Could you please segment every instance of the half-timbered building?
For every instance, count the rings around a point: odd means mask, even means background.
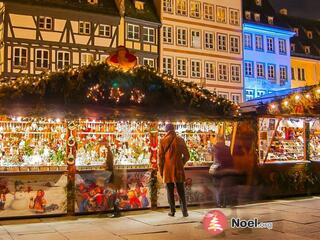
[[[114,50],[118,44],[118,40],[120,18],[118,9],[115,1],[105,0],[31,0],[27,1],[19,0],[9,0],[0,2],[0,29],[1,33],[0,58],[0,70],[2,78],[14,78],[23,75],[34,75],[46,71],[56,71],[63,68],[68,65],[76,67],[95,61],[104,61],[110,52]]]
[[[121,0],[124,5],[125,12],[122,18],[121,25],[121,29],[120,34],[122,34],[122,41],[119,41],[119,45],[125,45],[129,49],[134,52],[138,59],[138,63],[142,65],[148,65],[153,68],[157,69],[159,65],[158,63],[159,59],[159,32],[161,24],[160,19],[155,8],[154,2],[151,0]]]

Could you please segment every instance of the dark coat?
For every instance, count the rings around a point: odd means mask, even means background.
[[[189,152],[185,143],[184,139],[176,135],[175,131],[170,131],[160,140],[159,159],[158,165],[159,167],[159,171],[164,183],[168,183],[185,182],[185,177],[184,166],[190,157]]]

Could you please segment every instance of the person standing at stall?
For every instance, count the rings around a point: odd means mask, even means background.
[[[173,124],[170,123],[165,126],[166,135],[162,138],[160,142],[159,157],[159,161],[158,165],[160,174],[163,181],[166,184],[168,201],[170,207],[170,211],[167,215],[174,217],[176,209],[175,208],[174,188],[176,184],[176,186],[179,197],[180,203],[180,207],[182,211],[184,217],[188,217],[188,213],[186,201],[184,182],[185,182],[185,177],[184,166],[190,157],[186,144],[183,138],[179,137],[175,132]]]

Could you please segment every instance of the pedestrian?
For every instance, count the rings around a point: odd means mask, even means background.
[[[105,164],[107,173],[109,173],[109,185],[110,185],[112,190],[111,199],[112,204],[113,208],[113,212],[112,217],[119,217],[121,216],[119,206],[118,191],[119,185],[117,179],[115,175],[114,169],[114,165],[113,163],[114,157],[110,147],[109,144],[107,144],[106,149],[106,160]]]
[[[233,156],[232,158],[230,147],[226,146],[224,136],[219,135],[217,138],[216,143],[213,148],[214,162],[210,169],[210,174],[212,174],[215,188],[216,190],[216,203],[218,207],[224,208],[228,204],[232,205],[236,202],[237,198],[237,192],[235,188],[237,183],[237,180],[239,176],[239,171],[234,168]]]
[[[179,197],[180,203],[180,207],[182,211],[184,218],[188,216],[187,204],[186,203],[185,188],[184,184],[185,180],[185,175],[184,166],[190,157],[186,144],[183,138],[179,137],[176,133],[173,124],[170,123],[165,126],[166,135],[162,138],[160,142],[159,157],[159,171],[164,183],[166,184],[168,201],[170,207],[170,211],[167,215],[174,217],[176,209],[175,208],[174,187],[176,186]]]

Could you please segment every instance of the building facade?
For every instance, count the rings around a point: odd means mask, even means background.
[[[125,11],[121,18],[120,29],[120,38],[119,45],[124,45],[134,53],[137,56],[139,65],[147,65],[153,68],[158,69],[159,63],[159,33],[161,25],[160,20],[153,2],[149,0],[122,0],[121,2],[124,6]]]
[[[256,98],[275,91],[291,88],[290,42],[290,38],[295,34],[289,29],[289,27],[275,12],[268,0],[244,0],[243,11],[244,20],[243,25],[244,69],[244,95],[246,101],[251,99]]]
[[[162,25],[160,36],[161,41],[160,46],[161,50],[160,55],[160,71],[168,74],[176,78],[194,82],[212,91],[216,91],[220,95],[235,102],[241,102],[243,98],[242,57],[242,21],[241,0],[176,0],[161,0],[161,6],[158,6],[160,14]]]
[[[118,45],[119,25],[120,19],[117,8],[115,3],[111,1],[101,3],[97,0],[76,1],[72,2],[48,0],[32,1],[10,0],[12,1],[2,1],[0,6],[1,15],[0,32],[1,30],[0,69],[2,78],[14,78],[23,75],[33,75],[48,71],[56,71],[67,66],[72,66],[76,67],[96,61],[104,61],[110,52],[114,50]]]
[[[304,19],[290,16],[288,16],[288,12],[286,9],[282,9],[280,12],[283,18],[294,32],[295,32],[295,36],[291,40],[290,48],[291,52],[291,68],[292,74],[291,87],[294,88],[308,86],[318,84],[320,83],[320,21],[308,19]]]

